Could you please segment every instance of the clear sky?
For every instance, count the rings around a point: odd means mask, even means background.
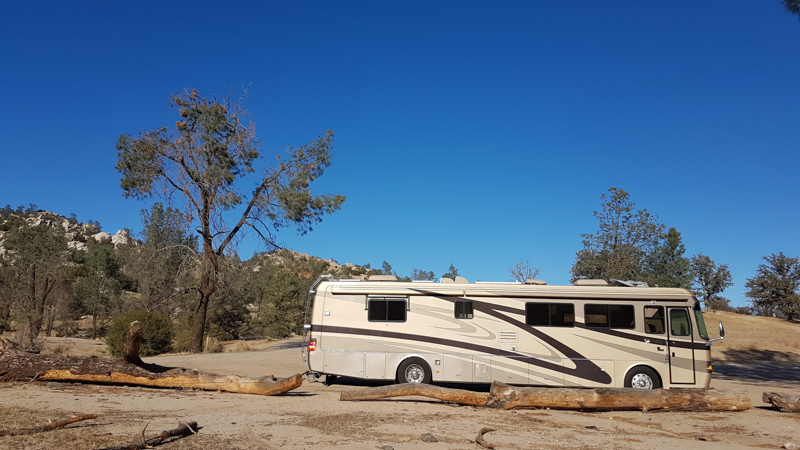
[[[98,220],[105,231],[142,228],[139,211],[153,203],[122,198],[114,146],[118,136],[173,124],[178,118],[167,97],[188,87],[208,96],[249,85],[246,106],[258,128],[266,163],[286,145],[302,145],[330,128],[336,132],[332,166],[316,184],[315,191],[347,195],[345,206],[304,237],[285,229],[278,239],[291,249],[342,262],[379,266],[386,259],[401,276],[417,268],[443,274],[452,262],[468,280],[509,280],[508,268],[523,258],[542,269],[540,279],[565,285],[583,234],[596,232],[600,196],[613,186],[628,190],[632,200],[681,232],[688,256],[701,253],[730,266],[735,285],[724,293],[736,305],[746,305],[744,285],[764,256],[778,251],[800,257],[800,21],[775,0],[643,2],[633,0],[601,2],[472,1],[100,2],[5,2],[0,20],[0,204],[37,206],[84,221]],[[239,247],[243,259],[259,248],[253,237]]]

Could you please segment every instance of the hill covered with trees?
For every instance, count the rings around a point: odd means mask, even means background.
[[[174,209],[157,203],[148,211],[143,211],[143,229],[134,240],[129,229],[112,234],[102,231],[99,222],[80,223],[74,216],[68,217],[30,207],[0,209],[0,335],[13,329],[22,348],[35,349],[40,336],[74,336],[79,318],[91,318],[93,326],[88,337],[102,338],[113,317],[139,310],[155,320],[168,319],[171,344],[159,351],[183,351],[189,348],[194,317],[195,288],[201,262],[196,237],[192,236],[182,214]],[[299,332],[302,326],[304,302],[311,283],[321,274],[330,273],[343,278],[363,277],[380,271],[352,264],[343,264],[281,249],[277,249],[243,260],[233,253],[221,258],[218,296],[211,309],[206,331],[209,337],[225,341],[246,336],[280,338]]]

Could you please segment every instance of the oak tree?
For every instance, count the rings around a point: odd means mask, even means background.
[[[747,280],[746,286],[748,290],[745,296],[750,297],[755,311],[760,315],[774,315],[791,321],[800,317],[800,260],[796,257],[788,257],[781,252],[763,257],[766,263],[758,266],[756,276]]]
[[[265,164],[255,130],[255,125],[242,105],[244,95],[235,100],[229,90],[223,99],[202,97],[196,89],[171,96],[171,106],[178,109],[180,117],[173,127],[162,127],[136,135],[122,134],[116,144],[118,159],[116,168],[122,174],[121,186],[126,197],[143,198],[157,196],[182,202],[187,214],[195,223],[201,246],[199,276],[195,287],[196,301],[194,328],[190,351],[202,352],[209,304],[217,288],[221,259],[230,251],[246,230],[253,231],[267,243],[275,245],[275,233],[282,228],[293,225],[302,234],[312,230],[312,225],[341,207],[346,198],[339,195],[314,195],[310,184],[322,175],[331,162],[333,132],[329,130],[315,140],[298,148],[287,147],[286,156],[274,155],[273,164]],[[253,181],[252,191],[245,193],[239,185],[248,181]],[[256,165],[264,167],[256,181],[247,176],[256,172]]]
[[[706,308],[710,310],[724,310],[729,308],[729,299],[725,298],[720,295],[726,288],[733,285],[731,274],[727,264],[720,264],[719,266],[709,257],[703,254],[699,254],[692,257],[690,267],[693,277],[693,291],[700,302],[703,302]]]

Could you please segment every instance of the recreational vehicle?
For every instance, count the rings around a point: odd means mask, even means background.
[[[601,280],[581,280],[570,286],[551,286],[536,279],[520,283],[469,283],[461,277],[443,282],[399,282],[393,277],[380,277],[380,281],[338,280],[324,275],[312,286],[307,303],[302,354],[310,372],[332,382],[337,376],[415,383],[447,382],[464,383],[487,383],[497,380],[508,384],[577,387],[629,387],[647,389],[682,387],[709,387],[712,373],[710,347],[714,339],[709,339],[699,303],[688,290],[673,288],[613,286]],[[720,321],[720,336],[725,335]]]

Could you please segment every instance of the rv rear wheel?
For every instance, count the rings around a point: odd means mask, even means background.
[[[427,363],[423,359],[414,357],[404,360],[399,366],[397,374],[397,383],[421,383],[430,384],[432,377],[431,370]]]
[[[625,378],[625,387],[629,388],[648,389],[657,389],[661,388],[660,380],[655,371],[648,367],[639,366],[641,367],[636,367],[629,371]]]

